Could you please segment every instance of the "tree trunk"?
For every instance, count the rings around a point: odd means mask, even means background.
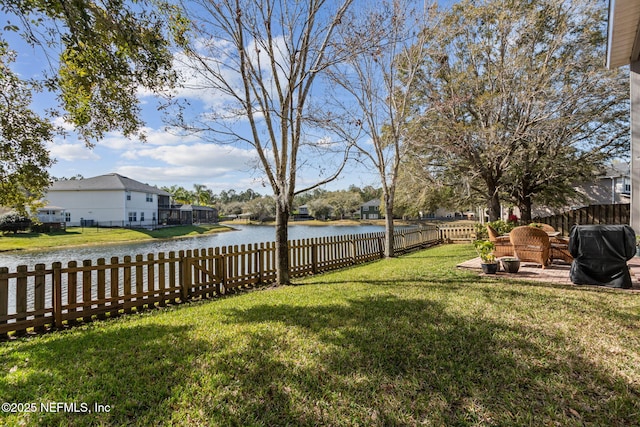
[[[385,244],[384,250],[385,258],[390,258],[394,256],[394,234],[393,211],[393,197],[389,195],[384,195],[385,215]]]
[[[276,203],[276,254],[275,258],[276,262],[276,280],[278,285],[290,285],[289,263],[288,232],[289,207],[288,203],[278,200]]]
[[[530,223],[532,219],[532,202],[530,197],[525,197],[520,200],[518,207],[520,211],[521,218],[520,219],[524,225],[525,224]]]
[[[491,198],[489,201],[489,207],[488,205],[489,211],[488,210],[489,217],[490,222],[500,219],[500,200],[497,191],[490,191],[490,194],[492,194]]]

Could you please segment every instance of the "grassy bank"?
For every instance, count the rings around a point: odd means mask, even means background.
[[[582,425],[607,426],[637,425],[640,413],[640,294],[623,291],[514,282],[481,278],[471,272],[454,269],[458,262],[475,256],[471,245],[448,245],[343,271],[307,278],[295,286],[275,288],[91,324],[66,331],[0,344],[0,395],[4,402],[36,403],[36,413],[0,413],[7,425],[216,425],[269,426],[282,425],[387,426],[391,425],[482,426]],[[52,402],[109,405],[109,412],[91,413],[43,412],[39,404]]]
[[[229,230],[229,228],[222,225],[185,225],[154,230],[109,228],[70,227],[65,231],[46,233],[24,233],[0,235],[0,251],[45,249],[49,248],[71,246],[94,245],[156,239],[165,239],[201,235]]]

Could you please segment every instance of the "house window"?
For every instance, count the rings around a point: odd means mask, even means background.
[[[155,222],[156,220],[156,212],[152,212],[152,221]]]
[[[65,212],[65,222],[71,222],[71,213],[69,212]]]
[[[126,200],[129,201],[131,200],[131,192],[128,191],[124,194],[126,194]]]
[[[140,221],[143,222],[144,220],[144,212],[141,212],[140,215]]]
[[[146,202],[153,202],[153,195],[149,193],[147,193],[146,196]]]
[[[129,212],[129,222],[136,222],[137,220],[137,212]]]

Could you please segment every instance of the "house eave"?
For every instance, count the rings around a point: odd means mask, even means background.
[[[640,3],[636,0],[610,0],[609,5],[608,39],[607,58],[607,68],[611,69],[627,65],[640,59]]]

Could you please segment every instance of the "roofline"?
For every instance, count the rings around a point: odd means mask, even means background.
[[[609,13],[607,27],[607,43],[606,64],[607,68],[611,69],[627,65],[638,60],[640,56],[640,4],[635,0],[609,0]]]
[[[611,69],[611,55],[613,36],[613,24],[612,26],[615,4],[615,0],[609,0],[608,11],[609,11],[608,15],[607,30],[607,44],[606,67],[607,69]]]

